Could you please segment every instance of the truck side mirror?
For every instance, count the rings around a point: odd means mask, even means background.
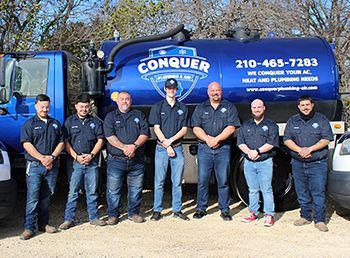
[[[5,87],[5,68],[6,64],[4,58],[2,57],[0,57],[0,87]]]
[[[6,76],[5,78],[6,70],[6,62],[3,56],[1,57],[0,58],[0,104],[6,103],[9,102],[10,98],[10,96],[9,91],[10,93],[9,85],[6,85]]]

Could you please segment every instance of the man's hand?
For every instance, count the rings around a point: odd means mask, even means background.
[[[170,147],[166,148],[167,152],[169,157],[175,157],[176,154],[173,148],[174,147],[168,146]]]
[[[260,156],[257,151],[258,150],[249,150],[248,155],[249,159],[252,160],[257,160]]]
[[[52,164],[54,160],[54,158],[50,155],[45,155],[41,158],[40,162],[41,162],[43,166],[48,167],[51,165],[52,168]]]
[[[126,144],[125,146],[124,144],[123,153],[129,158],[133,158],[135,156],[135,152],[136,148],[134,144]]]
[[[220,144],[217,138],[215,137],[213,137],[209,135],[207,135],[208,137],[206,141],[206,144],[211,148],[215,149],[219,147],[220,145]]]
[[[311,155],[311,151],[310,149],[306,147],[302,147],[299,153],[298,154],[299,156],[305,159],[309,158],[313,155]]]
[[[162,145],[164,148],[168,148],[173,143],[173,139],[171,138],[167,139],[164,139],[162,143]]]

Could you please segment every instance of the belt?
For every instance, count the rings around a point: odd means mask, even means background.
[[[108,159],[115,159],[128,160],[132,160],[128,157],[122,156],[118,156],[110,155],[109,154]]]
[[[174,148],[178,147],[182,145],[182,142],[178,142],[178,143],[170,145],[170,146]],[[162,143],[161,144],[158,140],[157,143],[157,145],[162,146],[163,146]]]

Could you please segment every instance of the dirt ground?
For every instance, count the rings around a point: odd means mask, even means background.
[[[99,228],[89,225],[84,202],[81,197],[78,208],[77,217],[78,226],[55,234],[38,233],[34,238],[27,241],[19,240],[19,234],[23,231],[24,193],[19,195],[18,204],[12,215],[7,219],[0,221],[0,257],[144,257],[350,257],[350,217],[341,217],[335,213],[334,204],[329,201],[327,213],[329,232],[325,233],[315,229],[313,224],[301,227],[296,227],[291,224],[299,215],[298,210],[290,211],[276,214],[276,224],[271,228],[263,227],[263,219],[249,224],[241,223],[240,219],[248,213],[247,208],[239,202],[232,203],[231,212],[234,216],[232,222],[225,222],[220,219],[217,203],[217,196],[214,190],[210,196],[210,205],[207,216],[200,220],[192,219],[192,215],[195,211],[195,186],[186,186],[184,190],[184,212],[190,216],[191,221],[183,221],[173,218],[170,207],[171,201],[169,189],[165,194],[165,217],[158,222],[150,221],[153,198],[153,191],[144,191],[144,199],[141,212],[146,216],[147,221],[142,224],[136,224],[128,220],[125,214],[125,191],[122,210],[123,214],[121,223],[114,226],[108,226]],[[57,226],[63,222],[63,216],[66,194],[58,191],[53,199],[51,209],[51,224]],[[101,216],[106,219],[106,204],[102,198],[100,208]]]

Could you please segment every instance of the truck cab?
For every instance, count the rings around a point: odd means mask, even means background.
[[[80,71],[80,62],[69,53],[60,51],[49,51],[45,52],[19,53],[8,53],[0,58],[2,73],[0,91],[0,151],[0,218],[7,216],[11,211],[15,204],[16,191],[16,183],[14,178],[25,175],[11,175],[11,171],[16,174],[16,169],[24,166],[23,158],[16,159],[22,156],[24,150],[20,143],[20,130],[24,122],[36,114],[35,106],[35,97],[39,94],[47,94],[51,99],[50,115],[63,123],[65,119],[72,111],[72,96],[81,93],[80,80],[68,75],[73,69]]]

